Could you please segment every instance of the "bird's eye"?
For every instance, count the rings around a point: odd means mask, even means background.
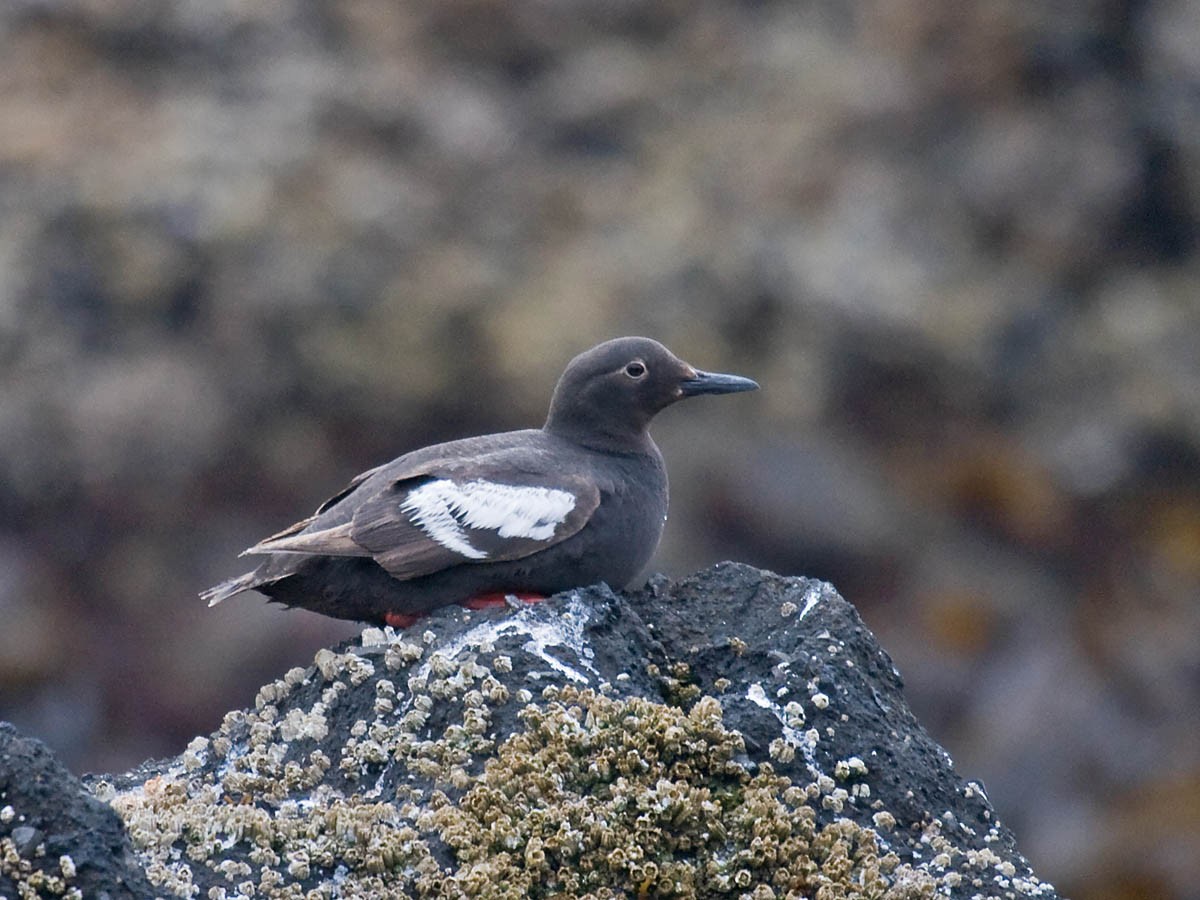
[[[646,366],[639,360],[634,360],[627,364],[624,371],[627,376],[636,379],[642,378],[646,373]]]

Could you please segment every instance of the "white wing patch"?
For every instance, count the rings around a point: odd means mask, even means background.
[[[576,498],[571,492],[543,487],[509,485],[478,480],[462,483],[439,479],[420,486],[409,493],[399,509],[439,545],[472,559],[483,559],[488,556],[469,542],[465,527],[495,530],[500,537],[548,540],[576,505]]]

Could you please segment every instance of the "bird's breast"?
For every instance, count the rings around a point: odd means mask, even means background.
[[[581,542],[581,550],[589,557],[582,563],[597,567],[596,578],[617,587],[625,585],[638,574],[654,554],[663,531],[668,503],[666,474],[659,458],[613,465],[614,477],[600,479],[600,502],[587,527],[588,540]]]

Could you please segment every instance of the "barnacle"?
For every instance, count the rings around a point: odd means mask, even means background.
[[[422,645],[400,639],[388,645],[384,655],[384,662],[387,669],[393,672],[405,668],[422,657],[425,651]]]

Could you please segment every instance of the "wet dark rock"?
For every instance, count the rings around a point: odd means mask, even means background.
[[[478,895],[481,885],[510,884],[515,896],[557,891],[611,896],[683,886],[701,896],[749,892],[756,884],[811,891],[826,883],[873,896],[1057,896],[1035,877],[979,785],[964,779],[907,708],[900,675],[852,607],[826,583],[726,562],[676,582],[657,576],[642,590],[619,594],[600,584],[517,610],[442,610],[403,634],[374,628],[261,689],[253,709],[228,713],[220,730],[193,741],[182,755],[122,775],[88,779],[91,789],[120,812],[159,893],[236,894],[249,882],[270,895],[291,885],[308,890],[334,883],[359,892],[408,891],[424,896]],[[63,831],[47,814],[61,806],[63,788],[12,794],[12,784],[36,782],[37,761],[63,784],[77,785],[36,742],[21,742],[10,729],[3,734],[42,755],[5,755],[10,795],[1,799],[49,834]],[[52,838],[47,858],[95,859],[97,838],[74,829]],[[127,843],[109,841],[108,877],[120,886]],[[80,794],[114,834],[121,834],[110,809]]]
[[[154,892],[132,850],[127,832],[112,807],[94,797],[74,775],[67,771],[41,741],[21,736],[10,724],[0,722],[0,898],[26,896],[17,886],[41,891],[37,896],[64,895],[64,890],[53,890],[55,881],[82,892],[73,896],[97,897],[106,893],[111,899],[152,897]]]

